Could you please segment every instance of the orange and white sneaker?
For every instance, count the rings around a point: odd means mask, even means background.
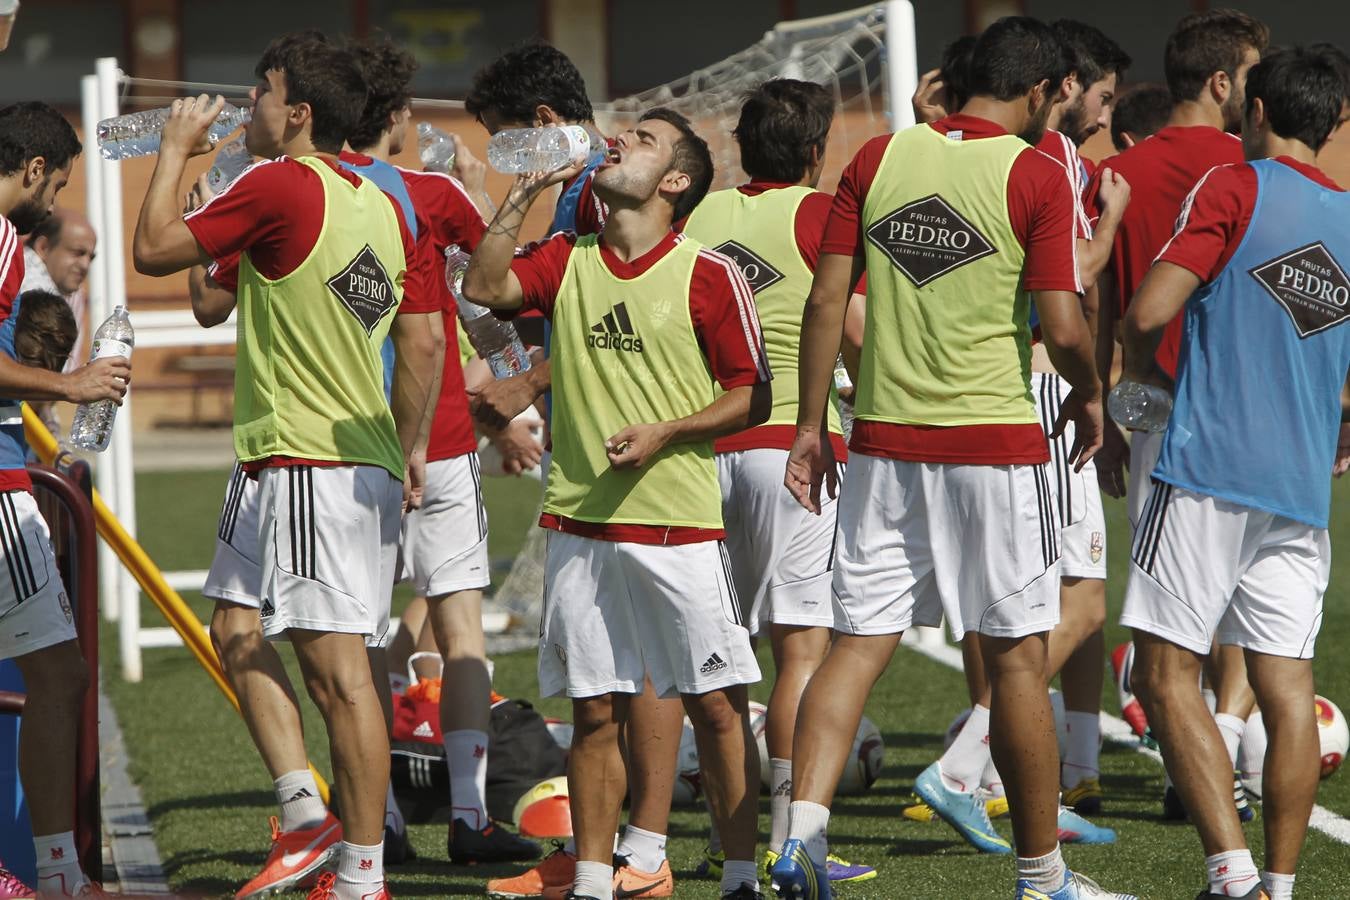
[[[541,897],[549,888],[561,888],[560,898],[571,886],[575,878],[576,856],[565,850],[562,842],[557,842],[553,851],[538,864],[520,875],[489,880],[486,885],[488,897],[510,900]]]
[[[272,846],[261,872],[236,893],[236,900],[264,897],[293,889],[313,873],[329,864],[338,852],[343,833],[341,823],[330,811],[323,822],[312,828],[287,832],[281,831],[276,817],[271,817]]]
[[[613,897],[617,900],[634,900],[650,898],[663,898],[673,896],[674,879],[668,860],[664,860],[656,872],[646,872],[629,865],[625,858],[616,854],[614,860]],[[573,884],[569,881],[567,885],[545,888],[541,895],[544,900],[566,900]]]
[[[331,872],[324,872],[319,877],[317,882],[307,895],[307,900],[338,900],[339,896],[336,889],[337,880],[335,874]],[[392,900],[392,895],[389,891],[386,882],[382,882],[374,890],[360,895],[360,900]]]

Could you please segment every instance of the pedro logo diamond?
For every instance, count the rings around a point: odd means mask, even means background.
[[[1304,338],[1340,324],[1350,315],[1350,279],[1321,241],[1299,248],[1248,271],[1275,301],[1281,305],[1290,317],[1300,337]]]
[[[781,281],[785,276],[766,261],[747,247],[735,241],[729,240],[714,248],[715,251],[729,257],[734,261],[749,285],[753,294],[757,294],[761,291]]]
[[[361,324],[369,336],[384,316],[397,305],[396,289],[384,267],[369,244],[338,274],[329,279],[326,283],[334,295]]]
[[[866,232],[867,239],[887,256],[896,267],[917,287],[921,287],[954,270],[996,252],[991,243],[972,225],[939,196],[934,194],[901,207],[871,225]]]

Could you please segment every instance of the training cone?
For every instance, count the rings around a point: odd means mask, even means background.
[[[568,786],[566,776],[558,776],[541,782],[521,796],[515,807],[514,818],[519,833],[523,836],[533,838],[561,838],[573,836]]]

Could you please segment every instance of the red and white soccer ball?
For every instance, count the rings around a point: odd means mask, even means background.
[[[884,741],[878,727],[864,715],[860,723],[838,784],[837,793],[843,795],[854,795],[863,793],[873,785],[880,775],[884,765]]]
[[[1317,695],[1313,701],[1318,728],[1320,759],[1320,778],[1326,779],[1336,772],[1350,753],[1350,727],[1341,709],[1327,698]],[[1261,780],[1268,739],[1261,712],[1257,709],[1248,719],[1239,751],[1238,768],[1244,786],[1250,792],[1259,796],[1262,788]]]
[[[677,761],[677,771],[672,800],[673,805],[693,805],[700,799],[702,791],[701,780],[701,766],[692,724],[686,716],[682,726],[681,738]],[[765,733],[767,718],[767,708],[762,704],[752,701],[748,704],[751,731],[756,741],[763,782],[767,788],[771,772]]]

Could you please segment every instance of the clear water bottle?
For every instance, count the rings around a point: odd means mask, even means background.
[[[419,154],[425,170],[445,174],[449,174],[453,166],[456,152],[455,140],[448,134],[425,122],[420,122],[417,127]]]
[[[101,452],[107,448],[118,409],[118,404],[111,400],[103,400],[92,403],[84,403],[77,408],[73,420],[71,432],[71,444],[83,449]],[[90,358],[90,362],[103,358],[114,357],[124,357],[130,359],[134,345],[134,334],[127,310],[122,306],[117,306],[110,317],[99,327],[93,338]]]
[[[1152,433],[1165,431],[1172,408],[1172,399],[1168,392],[1159,387],[1122,379],[1109,394],[1107,400],[1108,412],[1112,419],[1124,428]]]
[[[255,161],[246,146],[245,138],[242,134],[220,147],[216,154],[214,162],[207,174],[208,185],[213,193],[218,194],[235,181]]]
[[[529,369],[532,364],[513,324],[499,320],[489,309],[465,299],[461,290],[464,273],[471,257],[455,244],[446,250],[446,277],[448,286],[455,298],[461,323],[475,351],[487,362],[494,377],[499,379],[518,374]]]
[[[606,148],[604,142],[594,137],[582,126],[569,125],[507,130],[499,131],[490,138],[487,149],[488,164],[496,171],[506,174],[551,172]]]
[[[101,154],[104,159],[119,160],[155,154],[159,151],[163,128],[170,115],[170,108],[161,108],[123,115],[99,121],[96,131]],[[238,128],[248,122],[251,114],[248,109],[242,109],[226,103],[215,123],[208,128],[208,138],[214,146]]]

